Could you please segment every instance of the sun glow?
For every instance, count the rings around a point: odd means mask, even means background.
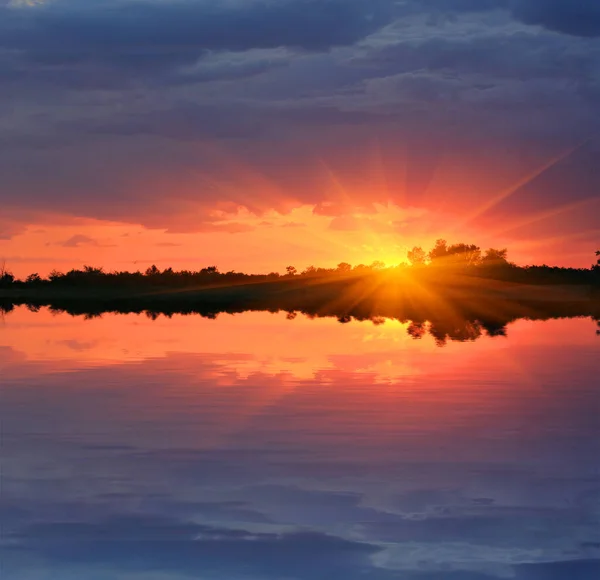
[[[111,270],[144,270],[150,266],[197,269],[214,264],[222,271],[232,270],[256,273],[283,272],[290,265],[301,271],[310,266],[332,268],[340,263],[395,266],[407,262],[407,252],[415,246],[430,249],[439,237],[452,242],[473,241],[482,247],[509,247],[511,259],[521,264],[535,262],[586,266],[581,257],[591,253],[597,229],[587,228],[556,233],[555,226],[543,236],[544,227],[568,216],[571,223],[581,214],[593,215],[600,199],[585,199],[529,211],[490,215],[525,186],[584,147],[584,143],[555,154],[495,192],[488,181],[486,195],[475,195],[482,182],[456,175],[456,164],[448,154],[440,157],[418,197],[409,195],[408,175],[411,168],[409,151],[403,150],[393,167],[385,162],[381,147],[376,144],[364,155],[364,176],[350,178],[348,173],[357,170],[319,159],[312,170],[319,175],[319,202],[302,202],[281,182],[215,144],[196,144],[198,157],[209,156],[215,163],[215,173],[190,169],[177,175],[142,175],[131,187],[151,193],[152,198],[170,200],[174,189],[180,196],[164,207],[153,207],[137,222],[96,220],[64,215],[43,215],[10,237],[0,240],[0,256],[16,276],[26,276],[35,271],[44,277],[53,269],[63,271],[89,264]],[[197,192],[211,190],[218,199],[210,208]],[[592,244],[575,254],[566,242],[576,240]],[[461,205],[463,199],[474,203]]]

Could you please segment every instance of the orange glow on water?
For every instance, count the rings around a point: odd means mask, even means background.
[[[365,458],[393,454],[399,430],[421,434],[425,417],[432,440],[404,448],[404,452],[418,456],[423,444],[433,453],[439,446],[435,435],[460,423],[466,431],[476,433],[486,428],[485,418],[488,411],[508,422],[514,413],[524,415],[547,399],[550,381],[547,360],[550,352],[554,364],[569,364],[574,347],[587,356],[595,338],[590,320],[522,321],[509,325],[509,339],[482,337],[472,342],[450,342],[441,350],[429,336],[417,341],[407,336],[407,324],[391,321],[376,326],[369,322],[342,325],[333,319],[310,320],[300,316],[288,321],[284,314],[251,313],[208,320],[196,316],[150,319],[143,316],[108,316],[87,320],[45,312],[33,313],[21,308],[6,316],[0,337],[0,372],[12,398],[40,375],[61,385],[69,374],[82,377],[60,392],[76,399],[91,392],[115,392],[110,407],[111,436],[120,436],[120,424],[134,440],[138,437],[131,424],[150,422],[155,426],[174,421],[190,424],[167,445],[219,448],[246,436],[268,438],[271,428],[284,437],[301,432],[304,443],[324,441],[348,458],[365,453]],[[369,432],[368,440],[358,440],[352,425],[360,425]],[[149,434],[139,429],[140,444],[149,445]],[[350,438],[355,442],[338,450],[335,443]],[[158,430],[151,444],[165,445]],[[91,385],[85,379],[87,371],[98,377]],[[93,415],[86,416],[86,429],[95,422]],[[115,385],[110,381],[115,372],[120,377]],[[563,344],[569,344],[571,351],[562,352]]]
[[[205,357],[216,365],[229,367],[232,373],[214,377],[221,383],[236,382],[257,374],[278,377],[284,380],[308,380],[322,373],[337,371],[362,374],[382,383],[407,380],[426,374],[448,374],[455,367],[465,368],[492,353],[502,357],[506,339],[483,337],[468,345],[450,342],[441,350],[430,336],[416,341],[407,334],[409,323],[382,319],[378,325],[368,321],[343,325],[333,318],[310,319],[302,315],[286,321],[287,315],[253,312],[238,315],[220,314],[216,320],[193,316],[160,317],[154,321],[143,315],[110,315],[89,319],[53,313],[45,309],[34,313],[22,307],[6,315],[0,337],[0,348],[9,348],[14,360],[39,363],[58,370],[119,365],[195,354]],[[553,329],[559,321],[540,323],[519,322],[510,326],[511,341],[551,344]],[[582,323],[561,321],[561,330],[570,340],[584,344],[589,338],[578,331]],[[5,356],[3,371],[19,372]],[[435,352],[436,366],[433,370],[428,362]]]

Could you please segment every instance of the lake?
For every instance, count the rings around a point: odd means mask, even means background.
[[[513,322],[495,337],[474,323],[444,335],[426,325],[380,319],[342,324],[336,319],[263,312],[219,315],[214,319],[193,315],[158,316],[109,314],[89,318],[18,306],[0,320],[1,453],[1,576],[9,580],[174,580],[194,578],[214,580],[487,580],[509,578],[524,580],[592,580],[600,577],[600,343],[596,322],[589,318]]]

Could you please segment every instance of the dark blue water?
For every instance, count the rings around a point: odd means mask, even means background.
[[[529,580],[600,579],[600,340],[590,319],[520,322],[509,325],[506,337],[474,336],[474,340],[438,345],[429,335],[414,341],[400,322],[339,324],[334,320],[287,319],[284,314],[251,313],[208,320],[196,317],[150,320],[142,316],[108,316],[92,320],[17,309],[0,324],[1,449],[1,577],[10,580],[175,580],[192,578],[214,580],[487,580],[506,578]]]

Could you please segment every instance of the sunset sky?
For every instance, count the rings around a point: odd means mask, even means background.
[[[17,275],[91,265],[120,270],[144,269],[155,262],[160,267],[195,268],[216,264],[221,270],[284,271],[285,267],[381,261],[398,264],[412,245],[430,246],[438,238],[509,248],[509,257],[520,264],[533,263],[590,267],[600,239],[600,2],[589,0],[0,0],[0,259]]]

